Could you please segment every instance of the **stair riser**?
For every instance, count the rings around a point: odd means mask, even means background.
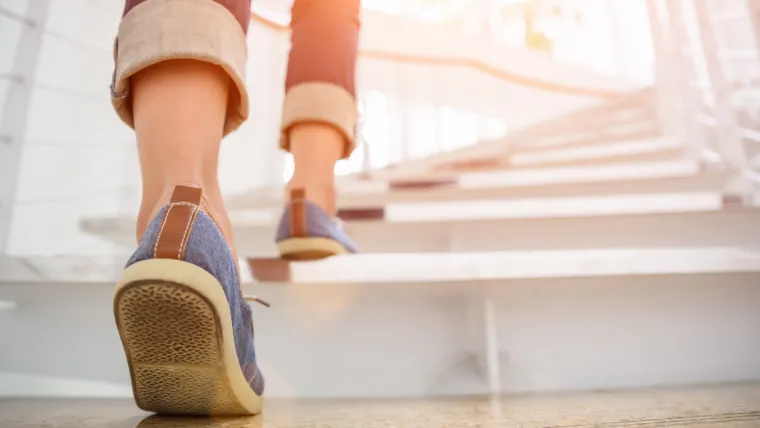
[[[508,186],[472,188],[452,187],[421,191],[400,191],[389,194],[375,195],[350,195],[340,198],[339,209],[344,210],[355,208],[379,208],[384,205],[395,203],[414,203],[448,201],[469,201],[483,199],[522,198],[555,198],[592,197],[604,195],[625,195],[678,193],[700,191],[720,191],[727,180],[722,175],[713,175],[627,180],[616,180],[580,183],[557,183],[542,185]]]
[[[499,348],[500,382],[504,392],[578,390],[679,385],[760,379],[760,334],[760,290],[757,276],[704,276],[669,278],[610,278],[503,283],[484,286],[466,284],[419,286],[404,284],[380,287],[255,285],[255,292],[271,301],[278,310],[256,310],[256,320],[259,334],[257,347],[267,379],[269,397],[395,397],[482,394],[488,392],[488,383],[478,367],[482,350],[473,336],[467,304],[490,293],[495,309],[495,342]],[[128,372],[110,311],[111,285],[47,285],[43,288],[28,286],[0,288],[0,298],[23,301],[17,310],[1,313],[0,336],[4,338],[1,370],[128,385]],[[44,384],[36,386],[40,396],[49,392]]]
[[[524,219],[458,222],[396,223],[366,222],[349,223],[347,228],[365,252],[420,252],[522,250],[563,250],[591,248],[647,248],[737,246],[753,246],[760,242],[760,211],[728,210],[723,212],[700,212],[688,213],[547,219]],[[276,255],[276,249],[272,242],[275,230],[273,226],[236,226],[235,231],[238,250],[241,255]],[[135,245],[131,226],[118,229],[104,228],[87,230],[123,247],[126,251]]]

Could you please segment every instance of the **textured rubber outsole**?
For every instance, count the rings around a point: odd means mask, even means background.
[[[313,260],[318,260],[337,255],[344,254],[348,252],[343,245],[338,242],[331,239],[318,237],[311,238],[292,238],[281,241],[277,243],[281,258],[288,260],[300,260],[304,261]]]
[[[220,284],[209,284],[209,278],[199,274],[194,268],[205,271],[191,264],[174,260],[152,260],[134,264],[141,272],[130,272],[129,278],[118,285],[114,300],[115,318],[128,361],[135,400],[139,408],[147,411],[171,415],[251,415],[261,411],[261,398],[254,393],[243,376],[235,353],[229,309]],[[141,279],[136,278],[157,269],[164,269],[163,274]],[[165,277],[175,277],[181,280],[172,280]]]

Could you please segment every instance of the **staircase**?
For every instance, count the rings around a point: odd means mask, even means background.
[[[229,199],[239,250],[248,257],[253,279],[245,289],[272,302],[276,310],[257,312],[264,366],[275,373],[274,396],[424,396],[622,388],[760,380],[760,365],[755,357],[760,349],[760,290],[755,285],[760,278],[760,210],[735,203],[729,191],[730,172],[695,155],[688,142],[659,135],[653,90],[645,90],[515,133],[507,138],[405,164],[344,178],[340,183],[340,215],[364,253],[312,262],[289,263],[272,258],[272,239],[282,202],[263,193],[242,195]],[[131,219],[94,219],[83,222],[85,230],[125,243],[133,240]],[[326,385],[325,373],[342,373]]]
[[[520,88],[541,98],[523,121],[551,117],[500,139],[339,179],[339,212],[363,253],[311,262],[289,263],[274,258],[272,239],[282,203],[270,190],[237,195],[228,199],[239,253],[244,256],[243,287],[273,304],[273,310],[256,309],[257,346],[270,398],[401,398],[587,391],[750,382],[749,390],[730,388],[741,397],[755,397],[760,376],[760,212],[739,189],[737,166],[707,150],[694,133],[671,131],[668,111],[663,112],[663,87],[612,96],[594,105],[593,98]],[[22,391],[32,397],[46,394],[80,396],[129,396],[128,378],[110,307],[113,281],[123,265],[123,257],[39,259],[1,255],[0,270],[0,396]],[[134,246],[133,217],[94,217],[81,220],[81,230],[127,249]],[[515,62],[551,81],[550,68]],[[388,85],[385,73],[375,73],[363,82]],[[708,143],[723,140],[717,118]],[[391,41],[404,48],[408,27]],[[753,414],[760,410],[754,401],[740,411]],[[368,27],[380,28],[384,17],[374,17]],[[472,102],[476,98],[462,90],[455,94]],[[536,105],[546,105],[553,113],[543,116]],[[379,61],[383,54],[376,48],[372,60]],[[438,39],[413,40],[422,46]],[[462,41],[458,54],[472,47]],[[561,106],[549,106],[552,99],[562,99]],[[572,75],[570,66],[555,75]]]
[[[687,142],[659,135],[653,90],[647,89],[511,135],[506,139],[484,143],[452,153],[446,153],[416,162],[348,177],[339,182],[339,214],[365,253],[510,251],[633,248],[702,247],[748,245],[760,239],[760,229],[753,226],[760,218],[756,209],[731,204],[727,188],[731,174],[694,156]],[[229,199],[235,231],[242,254],[265,255],[273,250],[270,240],[280,215],[281,200],[265,193],[235,196]],[[126,246],[133,245],[132,219],[93,219],[82,222],[84,230],[108,236]]]

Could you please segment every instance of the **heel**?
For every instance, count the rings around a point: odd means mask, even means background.
[[[291,189],[289,215],[289,224],[290,238],[277,242],[277,246],[282,259],[297,261],[319,260],[336,255],[344,254],[348,252],[342,244],[332,239],[321,237],[310,237],[308,233],[307,206],[305,195],[305,190],[301,188]]]
[[[284,240],[277,243],[281,258],[286,260],[301,261],[318,260],[337,255],[348,253],[344,247],[339,243],[331,239],[325,238],[314,237],[310,238],[293,238]]]
[[[128,361],[135,400],[140,409],[165,414],[188,415],[248,415],[260,413],[262,399],[252,391],[242,372],[236,355],[229,307],[220,284],[208,272],[189,263],[177,260],[153,259],[134,264],[125,270],[123,280],[118,284],[114,300],[114,310],[116,322]]]

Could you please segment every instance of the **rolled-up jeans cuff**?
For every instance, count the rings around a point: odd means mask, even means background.
[[[111,89],[112,103],[118,115],[128,125],[134,128],[129,79],[136,73],[160,62],[178,59],[191,59],[218,65],[227,73],[234,84],[230,93],[224,131],[225,135],[235,130],[247,119],[249,111],[249,101],[245,85],[245,67],[247,58],[246,35],[234,15],[217,2],[206,0],[148,0],[136,6],[126,14],[120,24],[114,50],[115,67]]]
[[[295,125],[303,123],[322,123],[333,127],[343,135],[345,143],[343,157],[348,158],[355,148],[354,140],[357,115],[357,106],[353,95],[343,87],[332,83],[320,82],[305,82],[290,87],[286,94],[283,108],[280,147],[285,150],[289,150],[289,130]]]

